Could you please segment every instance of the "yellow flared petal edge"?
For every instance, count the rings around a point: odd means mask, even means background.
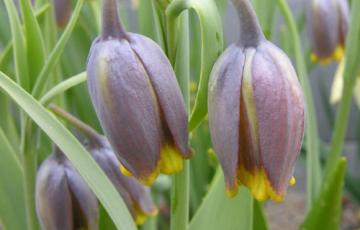
[[[160,173],[171,175],[180,172],[183,168],[183,161],[184,159],[182,155],[176,147],[169,145],[165,145],[161,150],[160,155],[160,159],[155,169],[151,174],[144,177],[137,178],[141,183],[149,186],[152,185]],[[128,176],[133,176],[133,174],[127,169],[122,165],[120,165],[120,170],[123,175]]]
[[[154,217],[154,216],[158,215],[158,209],[155,209],[150,212],[143,212],[140,208],[136,207],[135,208],[135,222],[137,225],[141,225],[145,223],[146,219],[150,217]]]
[[[284,193],[280,194],[275,191],[271,185],[268,179],[264,169],[257,169],[253,172],[247,171],[242,165],[238,170],[238,184],[246,186],[250,191],[253,197],[259,201],[265,201],[270,199],[276,202],[281,202],[286,194]],[[237,194],[238,186],[233,186],[235,187],[227,188],[227,194],[229,197],[233,197]],[[295,177],[291,177],[289,184],[290,186],[294,186],[296,182]]]
[[[334,60],[338,62],[339,62],[343,59],[345,50],[344,51],[344,47],[342,45],[338,45],[340,46],[337,46],[333,53],[329,56],[324,58],[322,58],[318,56],[314,53],[311,53],[311,54],[310,58],[313,63],[317,63],[318,62],[323,65],[327,65],[331,63]]]

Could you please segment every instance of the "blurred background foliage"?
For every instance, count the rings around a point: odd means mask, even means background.
[[[206,119],[191,135],[191,146],[196,154],[190,163],[190,219],[196,216],[195,220],[190,222],[190,229],[201,229],[197,226],[209,226],[203,229],[218,229],[218,225],[225,229],[266,229],[270,226],[274,229],[294,229],[304,222],[306,210],[306,158],[308,153],[305,143],[295,173],[297,184],[294,188],[290,188],[288,198],[281,204],[265,204],[265,212],[270,224],[266,223],[262,210],[262,205],[250,199],[241,199],[249,196],[247,190],[242,189],[238,197],[229,201],[224,195],[223,187],[216,187],[217,180],[221,182],[221,174],[217,172],[218,162],[212,148]],[[303,229],[316,229],[317,221],[321,223],[331,216],[339,215],[336,198],[341,198],[343,206],[342,228],[347,229],[355,229],[360,227],[360,179],[359,168],[360,146],[360,129],[359,108],[352,104],[348,130],[343,153],[348,157],[348,165],[345,175],[345,193],[340,197],[341,192],[342,173],[345,169],[345,162],[339,161],[334,180],[324,193],[322,202],[328,203],[322,209],[332,210],[335,212],[322,213],[316,210],[311,212],[313,217],[306,220]],[[0,97],[0,137],[7,136],[0,139],[0,180],[0,206],[8,202],[15,207],[13,212],[6,212],[6,217],[0,215],[0,230],[2,221],[6,230],[5,219],[17,218],[18,226],[13,229],[20,229],[26,222],[24,203],[21,182],[7,188],[7,184],[12,183],[6,175],[11,175],[11,180],[22,177],[23,171],[20,159],[20,140],[21,114],[16,106],[7,95],[2,93]],[[305,19],[304,1],[289,0],[289,3],[294,14],[301,40],[317,115],[320,140],[321,165],[323,166],[330,147],[331,135],[334,128],[337,106],[329,103],[331,86],[338,63],[333,63],[327,66],[316,65],[310,61],[310,44]],[[92,41],[99,33],[99,1],[86,0],[83,6],[78,20],[58,60],[47,76],[46,91],[66,79],[84,71],[88,54]],[[144,0],[121,0],[119,10],[122,22],[129,31],[140,33],[149,36],[165,49],[164,38],[158,30],[162,20],[159,7],[154,1]],[[275,1],[252,0],[266,37],[281,47],[295,63],[295,52],[289,29]],[[55,102],[101,133],[101,129],[88,95],[86,84],[81,84],[56,97]],[[42,33],[46,57],[47,58],[64,32],[64,28],[58,28],[56,24],[51,0],[36,0],[33,8]],[[171,178],[161,175],[151,191],[160,211],[159,217],[148,220],[141,229],[168,229],[170,214],[170,196]],[[192,106],[196,95],[201,68],[199,48],[202,42],[199,19],[193,10],[189,12],[190,45],[190,68],[191,72],[190,91],[191,95],[190,99]],[[14,56],[10,24],[5,2],[0,1],[0,70],[8,76],[15,76]],[[238,21],[235,12],[228,0],[215,0],[223,22],[225,47],[236,40],[238,36]],[[53,144],[45,134],[36,128],[32,135],[36,136],[35,150],[37,154],[37,166],[51,153]],[[100,229],[115,229],[114,225],[103,207],[101,206]],[[3,152],[11,152],[13,148],[18,158],[7,158]],[[250,209],[252,213],[253,219],[248,217]],[[30,57],[38,55],[31,52]],[[72,1],[74,10],[76,1]],[[23,19],[23,13],[18,15]]]

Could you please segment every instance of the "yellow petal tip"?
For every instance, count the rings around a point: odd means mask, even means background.
[[[294,176],[292,176],[290,180],[290,186],[294,186],[296,184],[296,180]]]
[[[179,151],[174,147],[169,145],[165,145],[161,150],[159,166],[160,170],[161,173],[168,174],[173,174],[181,171],[183,167],[183,158]]]

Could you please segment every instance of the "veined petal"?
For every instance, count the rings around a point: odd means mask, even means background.
[[[297,157],[300,151],[304,133],[304,105],[302,92],[295,72],[288,57],[279,49],[269,42],[264,42],[258,48],[252,64],[253,86],[254,97],[258,124],[259,142],[261,157],[264,168],[271,185],[278,195],[283,195],[286,191],[291,179]],[[276,129],[276,135],[273,134]]]
[[[170,63],[159,46],[149,38],[136,34],[130,33],[130,44],[132,48],[138,56],[144,67],[149,77],[157,97],[160,108],[162,112],[162,118],[166,119],[163,124],[169,129],[172,141],[179,150],[178,152],[185,158],[190,158],[192,154],[188,146],[188,118],[181,92],[177,82],[175,74]]]
[[[236,177],[238,163],[239,141],[240,109],[240,95],[241,81],[243,73],[244,59],[242,48],[232,45],[222,55],[216,63],[212,71],[209,86],[209,97],[208,101],[209,113],[209,125],[211,133],[211,137],[214,148],[218,156],[223,169],[228,193],[230,195],[235,195],[238,189],[237,176]]]

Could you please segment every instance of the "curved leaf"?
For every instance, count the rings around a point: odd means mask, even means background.
[[[217,6],[213,0],[190,0],[186,1],[180,0],[174,0],[169,5],[166,12],[169,17],[177,18],[183,10],[192,9],[195,11],[199,19],[201,31],[201,69],[198,89],[194,106],[191,113],[189,125],[190,131],[194,130],[206,116],[207,112],[208,81],[213,65],[222,51],[223,47],[222,22]]]
[[[119,194],[105,174],[95,162],[90,155],[71,133],[42,106],[30,95],[0,71],[0,86],[34,121],[52,140],[65,154],[79,172],[98,198],[111,217],[118,229],[131,230],[135,230],[136,228],[129,212],[128,211],[126,206]]]

